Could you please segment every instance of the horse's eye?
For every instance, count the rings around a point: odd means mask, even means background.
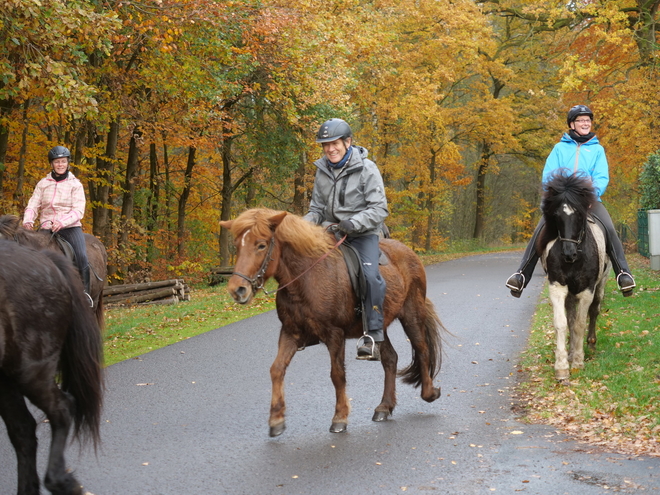
[[[264,242],[257,244],[257,249],[259,250],[263,250],[267,248],[267,244]]]

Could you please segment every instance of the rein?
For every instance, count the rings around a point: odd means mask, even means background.
[[[252,278],[235,271],[232,273],[244,279],[250,283],[254,293],[255,293],[260,289],[267,295],[273,294],[281,290],[290,285],[309,271],[320,262],[329,256],[331,252],[340,246],[344,242],[348,235],[344,235],[333,247],[319,258],[305,270],[283,286],[279,286],[275,291],[268,292],[264,287],[266,279],[264,278],[268,265],[272,260],[271,256],[275,245],[275,236],[271,237],[269,248],[260,268],[254,278]]]

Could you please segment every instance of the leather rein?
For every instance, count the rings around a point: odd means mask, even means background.
[[[344,242],[348,235],[345,235],[328,251],[319,258],[305,270],[283,286],[279,286],[275,291],[268,292],[264,287],[266,280],[265,274],[269,264],[272,260],[272,255],[275,245],[275,238],[273,234],[270,241],[267,253],[259,269],[253,278],[239,272],[234,271],[232,274],[242,278],[249,282],[255,295],[260,288],[267,295],[273,294],[285,288],[297,280],[309,271],[320,262],[329,256],[331,252],[339,247]]]

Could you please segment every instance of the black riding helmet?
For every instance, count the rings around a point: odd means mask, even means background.
[[[61,158],[66,158],[70,160],[71,155],[69,150],[63,146],[54,146],[48,153],[48,161],[51,162],[56,159]]]
[[[344,139],[352,137],[352,131],[349,125],[344,120],[336,118],[332,118],[321,125],[318,131],[316,141],[318,143],[325,143],[334,141],[338,139]]]
[[[583,105],[576,105],[571,108],[568,113],[567,118],[567,123],[570,128],[570,124],[576,120],[578,116],[585,115],[589,116],[593,121],[593,112],[587,106]]]

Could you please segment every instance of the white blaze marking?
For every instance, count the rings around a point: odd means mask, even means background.
[[[564,204],[563,207],[563,211],[567,216],[571,216],[575,211],[570,205],[566,204]]]
[[[250,231],[252,229],[248,229],[244,234],[242,237],[241,246],[244,247],[245,245],[245,239],[247,235]]]

